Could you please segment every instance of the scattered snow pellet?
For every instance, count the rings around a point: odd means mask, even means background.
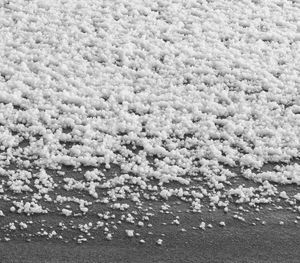
[[[222,221],[218,224],[223,227],[226,225],[224,221]]]
[[[156,244],[160,246],[161,244],[162,246],[163,240],[162,239],[158,239],[156,242]]]
[[[110,233],[109,232],[106,236],[106,240],[110,240],[108,241],[112,240],[112,234]]]
[[[62,209],[62,214],[64,214],[66,216],[71,216],[72,215],[72,211],[67,209]]]
[[[134,230],[125,230],[126,233],[128,237],[134,237]]]
[[[172,224],[174,224],[179,225],[180,223],[181,222],[177,219],[173,220]]]
[[[205,222],[201,222],[199,226],[199,228],[202,228],[200,229],[205,230],[206,224]]]
[[[19,225],[21,229],[26,229],[28,227],[26,223],[22,222],[20,222]]]
[[[140,227],[143,227],[144,225],[145,224],[141,221],[140,221],[136,224]]]
[[[289,198],[286,192],[285,191],[281,191],[283,192],[280,192],[279,196],[284,199],[288,199]]]
[[[299,193],[295,195],[294,194],[294,198],[299,201],[300,201],[300,193]]]

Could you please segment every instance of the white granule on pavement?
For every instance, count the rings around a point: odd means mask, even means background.
[[[134,230],[125,230],[127,236],[130,237],[134,237]]]
[[[169,204],[175,199],[188,203],[192,212],[198,213],[205,209],[231,211],[231,206],[246,204],[254,208],[272,203],[279,198],[300,213],[300,192],[291,194],[277,189],[278,185],[300,185],[300,1],[241,1],[169,0],[155,1],[133,0],[104,1],[88,0],[42,1],[0,0],[0,196],[6,210],[1,205],[0,216],[14,213],[43,216],[55,214],[71,218],[88,216],[103,208],[103,220],[110,231],[123,223],[144,227],[141,217],[150,218],[156,215],[147,206],[147,202],[162,201],[160,213],[167,213],[174,208]],[[246,179],[251,181],[251,186],[233,182]],[[114,234],[103,231],[106,239],[111,240]],[[198,226],[203,229],[213,227],[203,222]],[[172,223],[178,226],[181,222],[177,217]],[[134,230],[126,230],[128,236],[134,235]],[[86,238],[78,236],[78,243],[84,242]],[[94,228],[102,231],[100,223]],[[40,236],[47,235],[39,231]]]
[[[223,227],[226,226],[225,222],[222,221],[218,224]]]
[[[163,240],[162,239],[158,239],[156,242],[157,245],[161,246],[163,242]]]

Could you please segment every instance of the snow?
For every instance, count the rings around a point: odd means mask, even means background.
[[[62,209],[62,214],[66,215],[64,216],[68,216],[72,215],[72,211],[68,209]]]
[[[21,221],[19,225],[21,229],[26,229],[28,226],[26,223],[22,222]]]
[[[298,194],[294,195],[294,198],[299,201],[300,201],[300,193],[296,193]]]
[[[205,222],[201,222],[199,226],[200,229],[205,230],[206,224]]]
[[[130,237],[134,237],[134,230],[125,230],[127,236]]]
[[[9,223],[9,226],[10,230],[16,230],[16,227],[14,223]]]
[[[286,192],[285,191],[281,191],[283,192],[280,192],[279,196],[284,199],[288,199],[289,198]]]
[[[161,246],[163,242],[163,240],[162,239],[158,239],[156,242],[157,245]]]
[[[106,236],[106,238],[108,241],[112,240],[112,234],[110,233],[109,232]]]
[[[49,2],[33,0],[29,1],[10,1],[0,5],[0,192],[7,209],[0,210],[1,217],[10,213],[24,213],[29,216],[58,213],[72,219],[76,217],[86,218],[96,211],[108,228],[113,220],[141,227],[152,218],[144,209],[149,202],[159,201],[159,213],[171,213],[174,209],[171,202],[178,200],[186,202],[194,213],[201,213],[206,209],[213,211],[220,209],[229,214],[239,205],[248,205],[253,209],[276,202],[278,197],[299,212],[300,194],[279,188],[300,185],[300,71],[300,7],[298,1],[253,1],[229,2],[224,0],[212,1],[126,1],[66,0],[62,2],[55,0]],[[201,222],[199,227],[204,230],[213,226],[207,222]],[[113,234],[106,231],[105,238],[111,241]],[[171,224],[181,225],[180,218],[175,218]],[[245,221],[244,215],[235,215],[236,219]],[[110,212],[122,213],[119,218]],[[76,240],[85,243],[85,236]],[[235,180],[248,181],[236,184]],[[97,227],[104,227],[101,220]],[[222,220],[219,225],[226,226]]]
[[[222,221],[218,224],[223,227],[227,225],[224,223],[226,222]]]

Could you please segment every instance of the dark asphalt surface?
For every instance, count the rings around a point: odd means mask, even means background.
[[[187,232],[182,232],[176,227],[155,226],[153,236],[144,244],[138,243],[138,239],[120,238],[114,238],[111,242],[99,238],[80,245],[71,242],[66,244],[61,241],[55,241],[39,239],[28,242],[18,240],[0,243],[1,263],[16,262],[43,262],[47,263],[62,262],[99,262],[103,263],[114,262],[118,263],[125,262],[155,262],[159,263],[170,262],[281,262],[299,262],[300,254],[300,224],[296,224],[292,221],[296,215],[292,213],[288,214],[282,211],[271,211],[263,214],[263,218],[267,220],[265,226],[256,221],[256,226],[252,225],[255,221],[253,213],[253,219],[249,219],[246,223],[238,221],[228,215],[225,228],[216,225],[218,219],[224,219],[224,215],[214,213],[213,217],[216,221],[213,228],[204,231],[199,229],[195,230],[186,228]],[[199,220],[199,214],[191,214],[185,217],[185,222],[192,226]],[[163,231],[165,235],[163,245],[159,246],[154,243]],[[279,224],[279,220],[285,220],[284,226]]]

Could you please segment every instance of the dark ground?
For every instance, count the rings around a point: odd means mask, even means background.
[[[72,242],[67,244],[61,241],[47,240],[42,239],[26,242],[18,240],[0,243],[1,263],[16,262],[82,262],[158,262],[253,262],[299,262],[300,254],[300,226],[292,221],[296,216],[291,214],[287,216],[282,210],[263,213],[263,218],[267,220],[265,226],[256,221],[256,226],[252,225],[257,215],[253,213],[253,219],[249,219],[246,223],[238,221],[228,215],[226,222],[226,227],[223,228],[217,225],[217,219],[225,219],[218,212],[213,216],[216,220],[213,228],[204,231],[199,229],[195,230],[186,228],[187,232],[181,232],[180,227],[168,226],[163,226],[160,230],[158,226],[153,228],[153,236],[144,244],[140,244],[136,238],[130,239],[125,237],[108,241],[101,239],[79,245]],[[191,214],[184,219],[191,226],[199,220],[199,214]],[[162,246],[157,246],[155,242],[163,231],[166,235]],[[285,221],[284,225],[278,224],[281,219]],[[262,218],[262,212],[258,213]]]

